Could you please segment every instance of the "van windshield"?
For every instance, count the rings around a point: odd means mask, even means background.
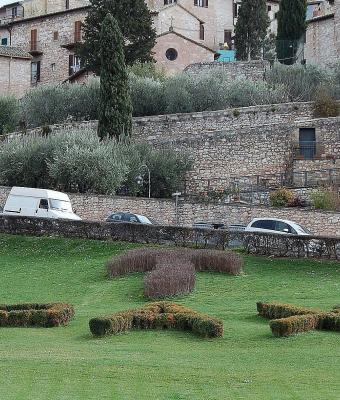
[[[66,201],[59,200],[53,199],[49,199],[50,203],[50,208],[53,209],[62,211],[73,212],[72,209],[70,202]]]

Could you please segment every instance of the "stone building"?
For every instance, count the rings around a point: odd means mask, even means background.
[[[308,22],[306,34],[305,57],[307,63],[312,64],[329,65],[339,61],[340,57],[340,0],[334,0],[334,6],[328,10],[327,8],[325,13],[321,13],[317,12]]]
[[[19,48],[7,46],[0,46],[0,96],[11,94],[19,98],[23,96],[26,91],[30,88],[30,79],[31,57],[29,53]]]
[[[8,22],[4,25],[0,26],[0,34],[1,38],[7,38],[7,44],[20,48],[32,56],[30,71],[27,72],[32,86],[53,82],[62,82],[80,70],[80,59],[74,53],[75,46],[77,42],[81,41],[81,25],[87,14],[88,6],[82,7],[65,9],[48,14],[40,14],[26,18],[16,18]]]

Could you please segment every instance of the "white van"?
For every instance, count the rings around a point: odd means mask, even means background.
[[[82,220],[82,219],[73,212],[70,200],[66,194],[59,192],[50,190],[20,187],[13,187],[8,197],[3,210],[3,215],[34,217],[57,219]]]

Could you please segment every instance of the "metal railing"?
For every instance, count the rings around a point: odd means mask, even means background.
[[[293,157],[296,161],[296,159],[305,160],[312,160],[316,159],[321,158],[321,156],[325,154],[325,143],[321,142],[311,141],[305,141],[307,142],[302,142],[294,143],[293,146]]]

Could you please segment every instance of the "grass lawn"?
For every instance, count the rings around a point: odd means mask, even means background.
[[[319,331],[281,339],[272,337],[267,321],[256,316],[256,300],[275,300],[309,307],[318,307],[328,310],[340,301],[340,263],[300,260],[278,260],[250,257],[246,258],[245,275],[238,277],[205,273],[199,273],[195,291],[190,295],[176,300],[189,307],[223,319],[225,328],[224,338],[207,340],[198,338],[188,333],[172,331],[138,331],[100,339],[91,338],[87,322],[91,317],[110,313],[144,304],[142,275],[137,274],[108,281],[105,276],[104,263],[109,257],[133,246],[124,244],[54,238],[32,238],[1,235],[0,240],[0,265],[1,269],[0,288],[1,303],[66,301],[75,306],[76,316],[69,326],[49,329],[0,328],[0,399],[68,400],[105,399],[165,399],[169,400],[190,399],[215,400],[236,399],[317,399],[340,400],[340,333]]]

